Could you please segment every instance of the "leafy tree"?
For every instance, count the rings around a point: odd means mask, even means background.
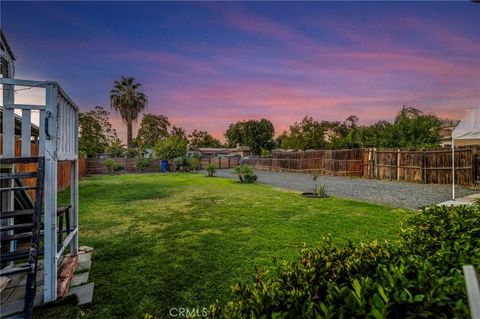
[[[118,139],[116,132],[109,121],[109,112],[105,110],[100,106],[96,106],[94,110],[86,112],[81,112],[79,116],[79,124],[80,130],[79,147],[80,151],[90,157],[99,154],[104,153],[109,144],[117,139]]]
[[[404,106],[395,119],[393,127],[394,129],[394,137],[397,142],[398,147],[410,148],[427,147],[433,147],[438,145],[440,141],[441,120],[437,117],[429,114],[425,114],[419,110],[414,108]]]
[[[170,160],[179,157],[185,156],[187,149],[188,142],[179,135],[173,135],[163,140],[158,140],[154,147],[155,156],[159,159],[163,159]]]
[[[106,152],[109,156],[114,157],[122,157],[125,155],[126,151],[126,149],[121,140],[117,137],[115,139],[111,141],[109,146],[107,147]]]
[[[132,122],[137,120],[138,117],[141,112],[146,109],[148,102],[147,96],[141,91],[141,84],[136,82],[136,80],[132,77],[128,77],[122,76],[121,79],[114,82],[114,86],[110,93],[111,106],[121,117],[123,121],[127,126],[127,148],[133,148],[134,146],[132,142],[133,138],[132,133]]]
[[[190,140],[190,146],[194,148],[207,147],[220,147],[222,146],[221,142],[217,139],[215,138],[206,131],[199,131],[195,130],[188,136]]]
[[[275,146],[274,135],[274,127],[272,123],[264,118],[259,121],[254,120],[240,121],[230,125],[225,134],[228,146],[233,147],[239,144],[249,146],[254,154],[260,154],[262,149],[270,150]]]
[[[371,125],[363,126],[358,125],[358,116],[350,115],[343,123],[335,121],[331,122],[324,121],[320,122],[314,120],[310,117],[305,117],[301,123],[296,123],[290,127],[290,133],[285,132],[276,140],[282,149],[330,149],[376,147],[399,148],[428,148],[438,146],[440,141],[440,130],[443,123],[450,123],[433,115],[424,113],[416,108],[404,106],[397,115],[393,123],[385,121],[380,121]]]
[[[175,136],[180,138],[187,142],[188,145],[188,139],[186,133],[186,131],[181,127],[173,126],[170,132],[171,137],[172,136]]]
[[[166,139],[169,135],[169,131],[170,123],[167,117],[163,115],[145,114],[142,119],[140,123],[140,127],[137,136],[136,140],[140,148],[144,149],[153,147],[158,140],[162,139]]]
[[[282,137],[281,144],[281,148],[286,149],[299,149],[303,150],[310,149],[320,149],[326,146],[325,136],[329,127],[328,128],[327,122],[319,122],[310,117],[305,116],[300,123],[296,123],[290,127],[290,134],[286,134]]]

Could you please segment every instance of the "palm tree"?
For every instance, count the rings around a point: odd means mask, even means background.
[[[133,141],[132,132],[132,122],[137,120],[138,117],[141,112],[146,109],[148,102],[147,96],[141,91],[141,84],[136,82],[134,78],[122,76],[120,80],[115,81],[113,88],[110,92],[111,107],[121,116],[123,121],[127,126],[127,148],[134,148]]]

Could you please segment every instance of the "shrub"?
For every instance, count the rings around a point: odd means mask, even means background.
[[[241,164],[233,169],[232,174],[237,175],[238,175],[240,182],[245,183],[253,183],[257,181],[257,177],[254,173],[254,171],[251,167],[251,166],[245,164]]]
[[[187,162],[189,170],[196,170],[198,169],[200,164],[200,160],[199,159],[195,157],[190,157],[192,158],[188,158]]]
[[[125,155],[129,158],[134,158],[139,156],[139,152],[138,149],[134,148],[130,148],[126,150]]]
[[[137,170],[144,171],[145,171],[154,167],[154,163],[152,159],[146,158],[138,158],[136,161],[136,166]]]
[[[270,155],[270,151],[266,149],[263,149],[262,147],[260,155],[263,156],[268,156]]]
[[[184,170],[187,164],[186,159],[187,158],[181,157],[177,157],[173,159],[173,163],[175,167],[175,170]]]
[[[218,167],[214,164],[211,163],[207,165],[206,169],[208,176],[209,177],[213,177],[216,172],[217,168]]]
[[[239,283],[233,288],[236,298],[226,304],[217,303],[211,306],[211,317],[253,317],[278,318],[293,317],[346,318],[469,318],[469,312],[462,267],[466,264],[473,264],[478,270],[480,266],[480,205],[466,207],[429,207],[406,222],[398,240],[392,243],[383,243],[373,242],[368,244],[340,246],[333,245],[329,238],[325,238],[323,244],[317,249],[304,249],[301,256],[297,261],[277,265],[273,275],[267,276],[261,272],[256,272],[254,284]]]
[[[314,194],[319,197],[322,198],[323,198],[327,197],[326,190],[326,186],[325,184],[321,184],[319,185],[315,185]]]
[[[113,174],[114,172],[118,172],[124,170],[124,168],[122,165],[118,164],[113,160],[111,159],[106,159],[103,164],[107,170],[107,171],[109,174]]]

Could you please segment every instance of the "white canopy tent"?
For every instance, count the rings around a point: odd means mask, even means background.
[[[480,108],[469,110],[461,122],[457,126],[452,133],[452,199],[455,200],[455,140],[461,140],[466,143],[477,144],[480,139]]]

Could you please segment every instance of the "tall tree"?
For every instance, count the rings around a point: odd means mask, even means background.
[[[133,121],[136,121],[140,113],[145,110],[148,104],[148,100],[147,97],[141,90],[142,85],[136,81],[133,77],[128,77],[122,76],[120,80],[115,81],[113,88],[110,92],[111,107],[120,115],[123,121],[127,126],[127,148],[134,148],[132,132],[132,125]]]
[[[162,139],[166,139],[169,135],[169,131],[170,123],[167,117],[163,115],[145,114],[144,115],[140,123],[140,127],[136,138],[137,142],[141,149],[152,148],[158,140]]]
[[[222,146],[221,141],[215,138],[206,131],[199,131],[195,130],[188,136],[190,140],[190,146],[194,148],[207,147],[220,147]]]
[[[170,132],[170,136],[178,137],[187,142],[188,144],[188,140],[186,132],[182,127],[173,126]]]
[[[268,120],[262,119],[259,121],[255,120],[241,121],[231,124],[230,125],[225,134],[228,146],[233,147],[239,144],[249,146],[254,154],[260,154],[263,149],[270,150],[275,146],[274,135],[274,125]]]
[[[328,122],[319,122],[315,120],[311,117],[305,116],[300,123],[297,122],[290,126],[290,133],[285,135],[282,137],[281,146],[284,149],[299,149],[303,150],[310,149],[318,149],[326,147],[326,142],[325,138],[329,128]]]
[[[113,129],[109,119],[109,112],[105,110],[100,106],[96,106],[95,109],[87,112],[81,112],[79,116],[79,131],[80,129],[79,147],[80,151],[90,157],[99,154],[104,153],[106,149],[111,143],[117,139],[117,135],[115,129]]]
[[[177,157],[182,157],[186,155],[188,142],[179,135],[171,135],[166,139],[157,141],[154,147],[155,156],[159,159],[165,159],[169,160],[173,159]]]

